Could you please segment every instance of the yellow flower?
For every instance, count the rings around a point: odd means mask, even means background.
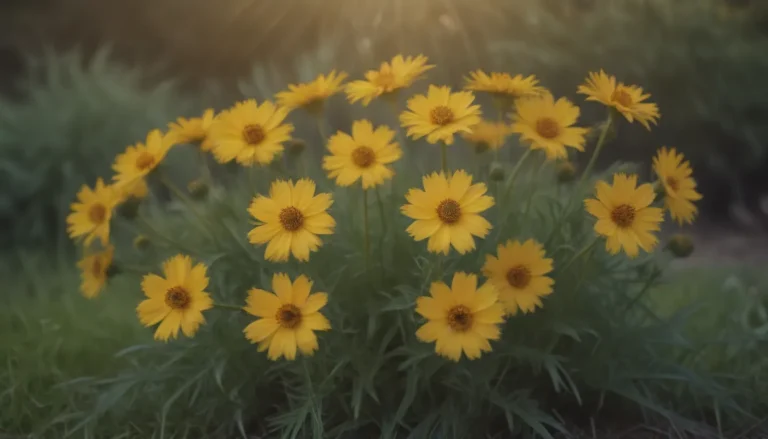
[[[183,255],[177,255],[167,260],[163,265],[164,278],[154,274],[145,275],[140,286],[147,298],[138,305],[137,313],[142,324],[147,327],[160,323],[154,335],[155,340],[167,341],[171,338],[176,338],[180,329],[188,337],[192,337],[205,321],[202,312],[213,307],[213,302],[208,293],[204,291],[208,287],[207,267],[200,262],[193,267],[191,257]]]
[[[435,173],[423,177],[424,190],[410,189],[406,195],[408,204],[401,207],[402,214],[415,220],[406,230],[417,242],[429,238],[428,247],[429,252],[448,254],[451,245],[462,255],[475,248],[473,235],[484,239],[492,225],[479,214],[494,205],[493,197],[484,195],[488,189],[484,183],[472,184],[472,177],[461,169],[447,179],[444,173]]]
[[[280,92],[275,96],[278,104],[290,110],[298,108],[303,108],[311,112],[317,112],[322,110],[322,106],[327,98],[338,92],[342,89],[342,82],[347,78],[347,74],[343,72],[338,73],[334,70],[327,75],[320,75],[314,80],[308,83],[294,84],[289,85],[287,91]]]
[[[430,84],[427,96],[417,95],[408,100],[407,104],[409,111],[404,111],[400,116],[401,125],[407,129],[408,135],[415,139],[427,136],[427,140],[431,145],[441,141],[448,145],[452,144],[454,140],[454,134],[458,132],[471,132],[473,127],[481,121],[480,105],[472,105],[475,96],[469,92],[460,92],[452,93],[450,87],[438,87]]]
[[[309,179],[301,179],[294,184],[292,181],[274,181],[271,186],[269,197],[259,195],[253,199],[248,211],[260,223],[247,234],[251,244],[261,244],[268,243],[265,253],[265,258],[271,261],[286,262],[291,254],[300,261],[309,261],[310,252],[317,251],[322,242],[317,235],[332,234],[336,223],[326,210],[333,204],[331,194],[327,193],[315,194],[315,183]]]
[[[701,199],[702,195],[696,191],[696,183],[692,176],[692,170],[688,161],[684,160],[684,157],[673,148],[669,150],[665,146],[658,151],[657,156],[653,158],[653,168],[663,186],[665,195],[664,202],[665,206],[669,211],[673,219],[681,225],[685,223],[692,223],[698,211],[693,202]]]
[[[520,134],[522,140],[530,142],[532,149],[540,149],[544,151],[548,159],[567,158],[566,146],[571,147],[579,151],[584,151],[585,136],[588,129],[573,126],[581,111],[566,98],[561,98],[556,101],[550,93],[544,93],[540,96],[516,100],[515,105],[516,111],[513,116],[512,132]]]
[[[607,106],[615,108],[631,123],[635,119],[647,129],[651,129],[649,123],[656,124],[660,115],[657,105],[654,103],[642,102],[651,96],[644,93],[641,87],[634,85],[626,85],[621,82],[617,83],[616,77],[607,75],[602,69],[599,73],[590,73],[584,85],[578,86],[578,93],[587,95],[586,100],[600,102]]]
[[[289,360],[295,360],[297,351],[310,357],[318,348],[318,341],[314,331],[326,331],[331,329],[330,322],[318,311],[327,304],[327,293],[310,294],[313,283],[304,275],[298,276],[292,283],[288,275],[281,273],[273,274],[272,285],[274,293],[254,288],[248,292],[247,305],[243,309],[248,313],[261,318],[247,325],[244,331],[245,337],[253,343],[258,343],[258,351],[262,352],[268,349],[268,359],[277,360],[283,356]]]
[[[118,155],[112,168],[116,173],[113,179],[118,186],[127,186],[133,183],[137,180],[143,178],[159,166],[166,156],[168,152],[174,145],[176,141],[176,136],[167,134],[165,135],[158,130],[153,130],[147,135],[146,144],[138,143],[134,146],[129,146],[124,153]]]
[[[176,136],[178,143],[199,143],[202,150],[207,151],[212,150],[212,143],[207,138],[209,129],[215,118],[215,114],[213,109],[206,109],[201,117],[192,118],[188,119],[179,117],[176,122],[168,125],[170,133]]]
[[[141,178],[127,184],[115,186],[115,190],[119,199],[120,203],[132,198],[140,200],[146,198],[149,193],[148,185],[145,179]]]
[[[470,359],[477,359],[485,352],[493,351],[488,340],[498,340],[500,336],[499,324],[503,322],[504,310],[498,299],[497,293],[490,281],[477,289],[477,275],[458,272],[453,275],[451,287],[442,282],[432,282],[430,289],[430,297],[421,297],[417,299],[416,312],[428,320],[416,333],[417,338],[424,342],[436,342],[435,352],[456,362],[460,360],[462,352]]]
[[[363,188],[367,189],[383,183],[386,179],[391,179],[394,174],[392,168],[387,165],[399,159],[403,153],[396,142],[391,142],[396,133],[385,126],[378,126],[374,132],[372,123],[367,120],[360,120],[353,123],[352,136],[342,132],[338,132],[329,139],[328,148],[332,155],[325,156],[323,160],[323,169],[329,171],[329,178],[335,178],[338,186],[348,186],[361,179]]]
[[[509,241],[503,245],[498,245],[497,253],[498,257],[491,255],[486,255],[486,261],[482,269],[483,273],[493,284],[499,293],[500,300],[505,306],[506,311],[514,316],[519,308],[524,313],[533,312],[536,308],[542,306],[541,297],[551,294],[554,281],[545,275],[553,270],[552,259],[545,257],[545,252],[542,245],[530,239],[521,244],[519,241]]]
[[[113,187],[105,185],[102,179],[98,179],[93,190],[85,185],[83,185],[77,195],[78,202],[71,204],[72,213],[67,217],[68,233],[72,239],[85,235],[84,245],[89,246],[93,240],[98,237],[104,247],[109,243],[110,223],[114,207],[118,204],[119,199]]]
[[[505,143],[507,137],[511,132],[511,128],[508,124],[500,122],[482,121],[473,128],[472,132],[463,134],[464,139],[474,144],[476,148],[483,150],[488,149],[495,151],[499,150]]]
[[[656,196],[652,185],[648,183],[637,186],[637,175],[614,174],[612,186],[603,181],[597,182],[596,189],[597,199],[585,199],[585,206],[587,211],[598,219],[594,227],[597,233],[606,237],[606,248],[609,253],[616,254],[623,248],[629,257],[636,257],[639,253],[638,247],[647,252],[651,252],[659,241],[652,232],[660,230],[660,224],[664,218],[661,208],[650,207]]]
[[[292,124],[283,123],[288,113],[287,109],[275,106],[271,101],[265,101],[259,106],[255,100],[251,99],[237,104],[231,109],[223,112],[215,119],[210,128],[208,138],[212,144],[214,157],[221,163],[226,163],[234,160],[238,163],[245,166],[251,166],[255,164],[266,165],[273,161],[276,155],[283,152],[283,143],[291,139],[291,134],[294,128]]]
[[[83,295],[87,298],[95,298],[99,294],[106,284],[108,276],[108,271],[112,263],[114,251],[114,247],[109,244],[104,251],[91,254],[86,256],[77,264],[81,271],[81,284],[80,288]]]
[[[517,75],[513,77],[507,73],[493,72],[489,75],[481,70],[476,70],[478,71],[470,72],[469,77],[465,77],[465,89],[480,92],[487,92],[502,97],[517,98],[527,96],[534,96],[542,93],[545,89],[538,85],[538,81],[534,75],[527,76]]]
[[[422,55],[415,57],[409,56],[404,59],[402,55],[397,55],[392,59],[391,63],[383,62],[378,70],[370,70],[365,73],[365,80],[352,81],[346,87],[347,96],[350,103],[362,101],[363,106],[367,106],[374,99],[382,95],[390,94],[400,89],[408,87],[428,70],[432,69],[435,65],[427,65],[427,58]]]

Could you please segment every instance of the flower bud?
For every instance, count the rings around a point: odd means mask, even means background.
[[[692,240],[690,236],[683,234],[674,234],[670,239],[667,245],[667,247],[675,257],[684,258],[688,257],[692,253],[694,249],[694,245]]]
[[[286,148],[287,155],[292,156],[297,156],[301,155],[306,148],[306,142],[300,139],[294,139],[286,143]]]
[[[576,167],[572,162],[568,161],[563,161],[557,164],[556,173],[558,182],[562,183],[566,183],[570,182],[574,180],[576,175]]]
[[[106,273],[106,277],[109,279],[121,273],[121,268],[120,270],[119,266],[114,263],[111,263],[109,267],[107,268]]]
[[[198,200],[202,200],[206,198],[209,192],[209,188],[208,184],[201,180],[194,180],[188,184],[187,188],[190,194],[193,198]]]
[[[138,198],[130,197],[118,206],[118,214],[123,217],[129,220],[133,219],[137,216],[140,204],[142,200]]]
[[[473,144],[475,151],[477,154],[481,154],[485,152],[489,149],[489,147],[488,143],[484,142],[477,142]]]
[[[493,162],[490,167],[489,176],[491,181],[502,181],[505,176],[505,169],[501,164],[497,162]]]
[[[144,251],[148,249],[151,245],[151,242],[149,238],[144,235],[139,235],[134,238],[133,243],[134,248],[140,251]]]

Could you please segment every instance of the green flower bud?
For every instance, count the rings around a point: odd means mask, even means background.
[[[129,220],[133,219],[137,216],[140,204],[142,200],[134,197],[130,197],[118,206],[118,214],[123,217]]]
[[[108,279],[109,279],[121,273],[122,271],[119,267],[119,266],[114,263],[113,263],[107,268],[106,273],[106,275]]]
[[[475,151],[477,154],[481,154],[485,152],[489,149],[489,147],[488,143],[484,142],[478,142],[473,144],[474,146]]]
[[[306,148],[306,142],[300,139],[294,139],[286,143],[286,148],[287,155],[292,156],[298,156],[302,154]]]
[[[206,198],[208,194],[210,189],[208,184],[201,180],[194,180],[188,184],[187,188],[190,194],[193,198],[198,200],[202,200]]]
[[[572,162],[568,161],[563,161],[557,164],[556,173],[558,182],[562,183],[566,183],[570,182],[574,180],[576,176],[576,167]]]
[[[692,240],[690,236],[683,234],[674,234],[670,239],[667,245],[667,247],[675,257],[681,258],[685,258],[691,255],[694,249],[694,245]]]
[[[144,235],[139,235],[134,238],[133,243],[134,248],[140,251],[144,251],[148,249],[151,245],[151,242],[149,238]]]
[[[502,181],[505,176],[505,169],[501,164],[497,162],[493,162],[490,167],[489,176],[492,181]]]

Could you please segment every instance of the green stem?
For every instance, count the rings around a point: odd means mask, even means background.
[[[531,155],[533,150],[531,148],[527,148],[525,153],[520,158],[511,172],[503,189],[503,193],[502,198],[498,201],[505,201],[510,189],[511,189],[514,184],[514,182],[523,165]]]
[[[216,242],[216,240],[210,229],[208,228],[210,224],[196,208],[192,200],[187,197],[179,188],[175,186],[165,174],[161,172],[160,176],[160,180],[185,206],[199,222],[200,229],[214,242]]]
[[[447,146],[445,143],[441,143],[441,166],[442,170],[446,175],[448,174],[447,157]]]
[[[325,121],[322,116],[322,113],[319,113],[316,117],[316,121],[319,134],[321,138],[321,144],[324,150],[327,140],[327,135],[325,125]]]
[[[213,177],[212,179],[212,174],[209,167],[209,163],[207,153],[201,149],[198,149],[201,162],[203,177],[204,181],[210,186],[212,183]]]
[[[369,226],[368,203],[368,191],[365,189],[363,189],[363,211],[364,233],[364,257],[366,270],[370,269],[370,245]]]
[[[589,162],[582,175],[579,184],[579,188],[581,189],[591,173],[596,163],[598,157],[606,142],[607,135],[614,120],[613,111],[609,110],[609,114],[598,139],[597,143]]]
[[[382,198],[378,187],[375,192],[379,213],[381,220],[381,235],[378,243],[382,266],[384,266],[384,252],[383,243],[386,237],[387,233],[387,229],[386,212]]]
[[[582,257],[587,255],[594,247],[598,242],[601,238],[599,236],[595,236],[591,242],[585,246],[570,259],[559,271],[564,272],[575,262]]]
[[[241,307],[234,305],[224,304],[214,303],[214,307],[216,308],[229,310],[236,311],[243,311],[242,307]]]

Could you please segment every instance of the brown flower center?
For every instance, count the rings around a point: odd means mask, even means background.
[[[445,199],[439,203],[436,210],[438,217],[443,223],[450,224],[456,223],[460,219],[461,215],[461,208],[458,202],[454,200],[450,199]]]
[[[186,309],[189,305],[191,301],[191,297],[187,290],[180,286],[175,286],[169,289],[168,289],[165,295],[165,304],[173,309]]]
[[[93,261],[91,269],[92,269],[92,274],[96,277],[100,277],[102,274],[103,269],[102,271],[103,266],[100,258],[96,257]]]
[[[473,316],[470,309],[463,305],[457,305],[450,309],[447,316],[447,322],[451,329],[457,332],[467,332],[472,328],[473,322]]]
[[[531,272],[529,268],[523,265],[518,265],[509,269],[506,274],[506,278],[509,285],[517,289],[523,289],[529,285],[532,278]]]
[[[258,145],[265,139],[266,135],[265,131],[260,125],[256,124],[248,124],[243,129],[243,137],[246,143],[250,145]]]
[[[674,177],[670,176],[666,178],[666,183],[669,188],[674,191],[678,191],[679,189],[679,181]]]
[[[613,92],[611,96],[611,101],[615,102],[624,107],[631,107],[633,103],[631,95],[628,92],[621,88],[616,88]]]
[[[553,139],[557,137],[560,133],[560,127],[559,123],[555,120],[551,118],[545,117],[537,120],[536,125],[536,130],[538,134],[542,137],[546,139]]]
[[[302,226],[304,222],[304,216],[300,210],[292,206],[281,209],[279,216],[279,220],[285,230],[290,231],[294,231],[299,230]]]
[[[107,208],[103,204],[99,203],[95,203],[89,208],[88,215],[91,222],[95,224],[101,224],[105,221],[107,214]]]
[[[454,121],[454,113],[448,106],[441,105],[432,109],[430,113],[430,119],[432,124],[440,125],[442,126],[447,125]]]
[[[297,327],[301,323],[302,319],[302,315],[300,309],[290,303],[279,308],[275,316],[280,326],[287,329],[292,329]]]
[[[375,160],[375,153],[372,148],[365,146],[358,146],[352,153],[352,160],[355,165],[361,168],[367,168],[374,164]]]
[[[626,228],[631,226],[634,220],[636,215],[636,211],[634,207],[627,204],[622,204],[613,209],[611,213],[611,219],[618,227],[622,228]]]
[[[140,171],[144,171],[153,167],[156,162],[155,157],[151,154],[145,151],[140,153],[135,162],[135,167]]]

